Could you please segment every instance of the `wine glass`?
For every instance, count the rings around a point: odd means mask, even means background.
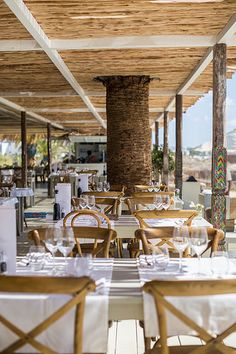
[[[103,183],[102,182],[98,182],[97,186],[97,190],[98,192],[102,192],[103,190]]]
[[[61,237],[61,229],[59,228],[47,228],[46,230],[44,242],[47,249],[52,255],[53,257],[53,263],[52,274],[54,274],[56,272],[55,267],[55,254],[58,249],[58,241]]]
[[[153,203],[155,207],[156,210],[160,210],[162,206],[162,197],[157,195],[156,194],[153,198]]]
[[[110,187],[109,183],[105,181],[103,183],[103,191],[105,192],[109,191]]]
[[[183,271],[182,266],[182,256],[184,251],[185,251],[189,244],[189,239],[188,228],[186,227],[175,227],[174,230],[172,241],[173,244],[179,254],[179,272],[181,272]]]
[[[164,196],[162,198],[162,207],[165,209],[163,210],[167,210],[170,206],[170,196],[168,195]]]
[[[198,274],[200,274],[201,260],[201,254],[207,249],[208,243],[208,236],[206,228],[202,227],[193,227],[191,232],[190,235],[190,244],[191,248],[197,256],[198,258]]]
[[[81,198],[79,198],[79,205],[81,208],[82,209],[86,209],[86,208],[88,204],[88,200],[87,195],[83,195],[85,196],[81,196]]]
[[[65,268],[67,265],[67,258],[71,251],[73,250],[75,243],[73,228],[71,227],[63,227],[65,228],[61,228],[62,237],[58,240],[58,250],[62,253],[65,258]]]
[[[92,210],[93,208],[94,210],[95,204],[95,196],[91,196],[93,195],[89,196],[88,197],[88,208]]]

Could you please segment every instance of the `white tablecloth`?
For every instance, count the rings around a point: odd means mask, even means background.
[[[105,353],[107,350],[108,328],[108,299],[109,285],[112,276],[113,260],[97,259],[93,263],[93,268],[92,279],[97,280],[102,278],[106,278],[106,285],[101,294],[101,290],[97,293],[93,293],[87,296],[85,309],[83,331],[83,352],[90,353]],[[28,331],[46,318],[57,308],[64,304],[69,296],[61,295],[48,296],[46,295],[14,295],[0,294],[0,313],[22,329]],[[41,334],[38,339],[53,349],[58,353],[73,353],[74,313],[73,309],[46,331]],[[0,325],[0,351],[17,338],[16,336],[2,325]],[[26,267],[18,268],[17,275],[28,275],[32,274]],[[19,350],[19,352],[29,353],[36,352],[31,346],[27,345]],[[47,275],[47,271],[44,270],[33,274]]]
[[[205,296],[199,297],[167,297],[165,298],[186,315],[195,321],[200,326],[212,333],[218,334],[220,333],[235,322],[236,314],[236,298],[235,294],[230,294],[228,295]],[[201,278],[195,273],[198,268],[197,259],[185,259],[183,260],[185,271],[182,276],[178,271],[178,259],[171,259],[169,265],[165,271],[155,270],[147,267],[143,268],[139,267],[139,273],[141,282],[144,283],[156,279],[164,279],[168,280],[173,279],[185,279],[190,281],[195,279],[212,279],[210,259],[204,258],[201,261],[201,273],[205,273]],[[145,332],[147,337],[156,337],[159,333],[158,324],[154,302],[152,296],[146,293],[143,293]],[[168,312],[167,319],[169,336],[178,335],[191,335],[195,334],[194,331],[189,328],[180,321],[174,316]],[[236,277],[236,260],[230,260],[230,275],[227,277]]]
[[[33,196],[34,194],[33,190],[30,188],[14,188],[16,189],[12,189],[11,194],[12,197],[26,197]]]
[[[152,227],[177,227],[183,225],[183,223],[188,219],[184,218],[160,218],[158,219],[144,219],[145,222]],[[212,224],[211,224],[203,218],[201,217],[195,217],[192,221],[191,226],[206,227],[212,227]]]

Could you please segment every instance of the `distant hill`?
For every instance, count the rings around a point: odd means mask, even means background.
[[[190,150],[192,155],[201,155],[206,156],[211,154],[212,148],[212,143],[210,142],[206,142]],[[228,153],[232,154],[236,153],[236,129],[234,129],[226,134],[226,139],[227,149]]]

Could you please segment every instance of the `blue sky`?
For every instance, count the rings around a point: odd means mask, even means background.
[[[188,109],[186,113],[183,116],[183,147],[195,147],[211,140],[212,132],[212,92],[209,93],[196,102],[196,104]],[[236,129],[236,75],[234,75],[232,79],[227,81],[227,90],[226,113],[226,132]],[[169,145],[172,149],[175,145],[175,119],[169,123]],[[163,129],[160,129],[159,134],[160,144],[164,143],[163,142]]]

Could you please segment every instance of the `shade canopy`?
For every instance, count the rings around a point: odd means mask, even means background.
[[[0,121],[1,133],[8,134],[16,130],[15,117],[24,109],[32,122],[32,131],[39,129],[49,121],[56,128],[88,135],[106,135],[106,88],[94,78],[104,76],[148,75],[153,79],[150,84],[149,105],[150,125],[157,119],[162,124],[164,111],[169,111],[169,119],[175,118],[175,94],[184,94],[183,107],[185,111],[212,88],[212,68],[213,46],[217,43],[227,43],[227,77],[231,78],[236,68],[236,2],[232,0],[191,0],[187,1],[143,0],[136,1],[122,0],[113,1],[77,0],[64,1],[60,0],[47,1],[33,0],[5,0],[0,2]],[[10,127],[9,120],[14,123]]]

